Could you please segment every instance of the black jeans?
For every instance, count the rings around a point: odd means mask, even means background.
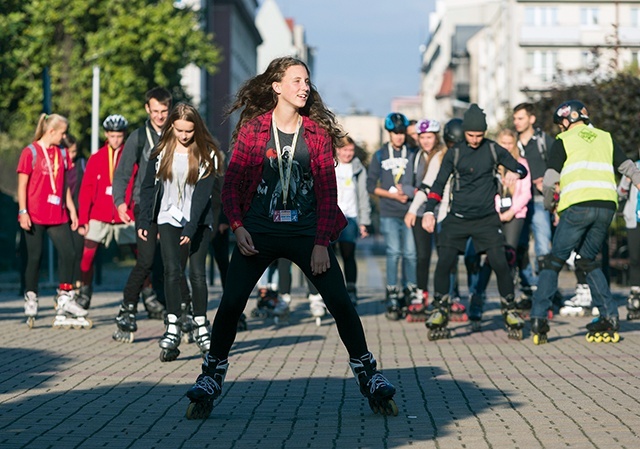
[[[422,290],[428,291],[430,266],[433,249],[433,234],[428,232],[422,228],[422,217],[417,217],[416,222],[413,228],[413,232],[416,248],[417,272],[416,281],[417,279],[417,287]]]
[[[67,222],[63,224],[50,226],[33,224],[30,231],[24,231],[27,254],[27,262],[25,270],[25,291],[32,291],[38,294],[38,285],[39,271],[42,252],[44,232],[46,232],[53,244],[58,254],[58,275],[60,284],[72,284],[74,280],[73,277],[73,266],[75,257],[75,253],[71,228]]]
[[[330,270],[315,277],[311,271],[310,261],[314,243],[314,236],[276,236],[254,233],[252,237],[254,245],[259,253],[253,256],[244,256],[235,248],[232,255],[225,289],[212,328],[210,354],[221,359],[227,358],[236,336],[238,320],[244,310],[251,292],[262,274],[272,261],[279,258],[286,258],[297,264],[307,277],[316,287],[322,296],[329,311],[335,320],[337,329],[350,357],[360,357],[368,352],[363,328],[358,315],[350,300],[339,264],[331,247],[327,248],[330,259]]]
[[[193,312],[194,316],[205,316],[207,311],[208,289],[206,281],[206,270],[205,266],[211,232],[210,228],[206,226],[199,226],[190,244],[180,245],[180,239],[183,229],[167,224],[162,224],[158,226],[160,238],[160,243],[164,267],[166,306],[167,313],[176,315],[180,315],[180,308],[184,295],[184,288],[186,284],[185,271],[187,260],[189,261],[189,278],[191,285]]]
[[[147,241],[143,240],[136,236],[137,253],[135,265],[131,271],[123,291],[123,302],[126,304],[137,304],[145,281],[151,272],[154,262],[154,257],[156,252],[158,228],[156,224],[152,223],[147,234]]]

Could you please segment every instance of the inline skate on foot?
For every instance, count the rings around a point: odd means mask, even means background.
[[[512,295],[510,295],[506,298],[501,298],[502,313],[509,339],[519,340],[523,340],[523,333],[524,321],[515,310],[515,302]]]
[[[356,285],[354,283],[348,282],[346,286],[347,286],[347,290],[350,300],[354,307],[357,306],[358,301]]]
[[[203,357],[209,352],[210,344],[210,322],[206,318],[206,316],[195,316],[194,320],[196,327],[193,332],[195,337],[195,341],[197,344],[203,356]]]
[[[468,316],[466,312],[466,307],[462,304],[459,299],[451,302],[450,313],[450,320],[454,322],[464,322],[468,321]]]
[[[515,308],[517,312],[523,319],[528,318],[531,310],[532,305],[533,289],[530,287],[523,287],[521,290],[521,294],[515,301]]]
[[[238,321],[237,326],[237,331],[240,332],[247,331],[248,328],[246,319],[246,315],[243,313],[242,313]]]
[[[57,314],[52,327],[59,329],[88,329],[92,327],[92,321],[84,317],[89,313],[77,304],[75,300],[73,291],[60,291],[59,289],[57,296]]]
[[[199,375],[195,384],[187,391],[186,395],[191,402],[188,407],[186,413],[186,418],[190,420],[195,419],[207,419],[213,410],[214,402],[221,394],[228,367],[228,359],[220,360],[206,353],[202,367],[202,374]]]
[[[414,296],[411,298],[410,303],[407,309],[406,318],[406,322],[423,322],[427,320],[428,316],[428,291],[424,291],[420,289],[417,289]]]
[[[587,330],[586,339],[589,343],[593,342],[598,343],[602,342],[607,343],[616,343],[620,340],[620,336],[618,332],[619,328],[619,317],[611,317],[607,318],[599,316],[586,326]]]
[[[532,338],[534,345],[541,345],[547,343],[548,340],[547,335],[550,329],[547,319],[539,318],[533,318],[531,321],[531,326]]]
[[[266,288],[259,288],[256,308],[251,311],[251,317],[265,319],[272,315],[272,312],[278,302],[278,293],[272,289],[264,287]]]
[[[483,310],[484,302],[486,298],[484,294],[479,294],[473,293],[470,295],[469,314],[469,319],[471,326],[471,332],[477,332],[481,331],[481,322]]]
[[[92,296],[92,289],[90,285],[82,285],[78,290],[76,297],[76,301],[79,306],[86,310],[89,310],[91,302]]]
[[[321,295],[319,294],[310,294],[308,298],[311,315],[314,317],[316,326],[320,327],[322,323],[322,319],[326,313],[326,306]]]
[[[25,301],[24,306],[24,312],[27,319],[26,324],[30,329],[34,327],[36,318],[38,313],[38,298],[36,293],[32,291],[27,291],[24,296]]]
[[[137,304],[127,304],[123,302],[120,307],[118,316],[115,319],[117,328],[112,335],[113,340],[124,343],[132,343],[134,340],[134,334],[137,330],[136,316]]]
[[[165,307],[160,302],[157,297],[157,293],[150,287],[145,287],[141,292],[141,298],[145,309],[148,314],[148,319],[161,320],[164,318]]]
[[[383,415],[394,416],[398,416],[398,408],[393,398],[396,392],[395,388],[377,369],[377,363],[372,354],[368,353],[359,358],[349,358],[349,364],[358,385],[363,396],[367,398],[371,409],[375,414],[379,413]]]
[[[403,301],[400,295],[398,288],[394,286],[387,286],[386,293],[386,306],[385,317],[390,320],[395,321],[400,320],[403,316],[403,310],[404,306]]]
[[[179,321],[177,316],[173,314],[167,314],[165,320],[166,330],[162,338],[159,343],[159,345],[162,350],[159,357],[161,362],[167,362],[176,360],[180,353],[179,347],[181,339],[181,331]]]
[[[631,288],[630,295],[627,300],[627,320],[634,320],[640,318],[640,287],[635,287],[635,286]],[[26,311],[26,304],[25,309]]]
[[[434,309],[425,324],[428,329],[428,339],[432,341],[441,339],[450,338],[451,334],[448,328],[449,315],[450,311],[449,296],[445,295],[441,296],[436,293],[434,297],[434,301],[433,303]]]
[[[598,315],[598,309],[592,306],[592,300],[589,286],[586,284],[577,284],[574,296],[564,302],[562,306],[559,310],[559,315],[566,317],[579,317],[593,315]]]
[[[178,321],[181,332],[182,337],[182,342],[189,344],[196,342],[194,332],[197,326],[195,322],[192,313],[192,309],[190,301],[189,303],[181,303],[181,313],[180,317]]]

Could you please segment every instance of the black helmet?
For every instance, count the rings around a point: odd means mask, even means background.
[[[444,127],[443,136],[445,142],[449,142],[458,143],[464,141],[463,120],[458,118],[453,118],[446,123]]]
[[[398,134],[405,133],[407,128],[409,125],[409,121],[406,116],[400,113],[394,112],[388,114],[385,120],[385,129],[388,131],[398,133]]]
[[[555,124],[560,124],[565,117],[571,124],[580,120],[587,124],[589,123],[588,111],[583,103],[577,100],[570,100],[561,104],[554,113],[553,120]]]
[[[117,114],[111,115],[106,118],[103,123],[103,127],[105,131],[125,131],[128,125],[128,121],[122,115]]]

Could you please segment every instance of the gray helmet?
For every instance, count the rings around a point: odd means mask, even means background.
[[[106,118],[103,123],[103,127],[105,131],[126,131],[128,126],[128,122],[124,116],[117,114],[111,115]]]
[[[553,120],[555,124],[560,124],[565,117],[571,124],[581,120],[588,125],[589,121],[588,111],[583,103],[577,100],[570,100],[561,104],[554,113]]]

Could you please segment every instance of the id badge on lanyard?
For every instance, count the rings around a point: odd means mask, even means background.
[[[273,222],[298,222],[298,210],[291,210],[287,209],[287,202],[294,156],[301,123],[299,118],[291,146],[291,151],[286,154],[286,158],[281,147],[275,117],[275,115],[272,116],[273,131],[278,159],[278,164],[280,180],[282,186],[283,204],[284,208],[281,210],[274,210]],[[286,165],[286,172],[283,165]]]

